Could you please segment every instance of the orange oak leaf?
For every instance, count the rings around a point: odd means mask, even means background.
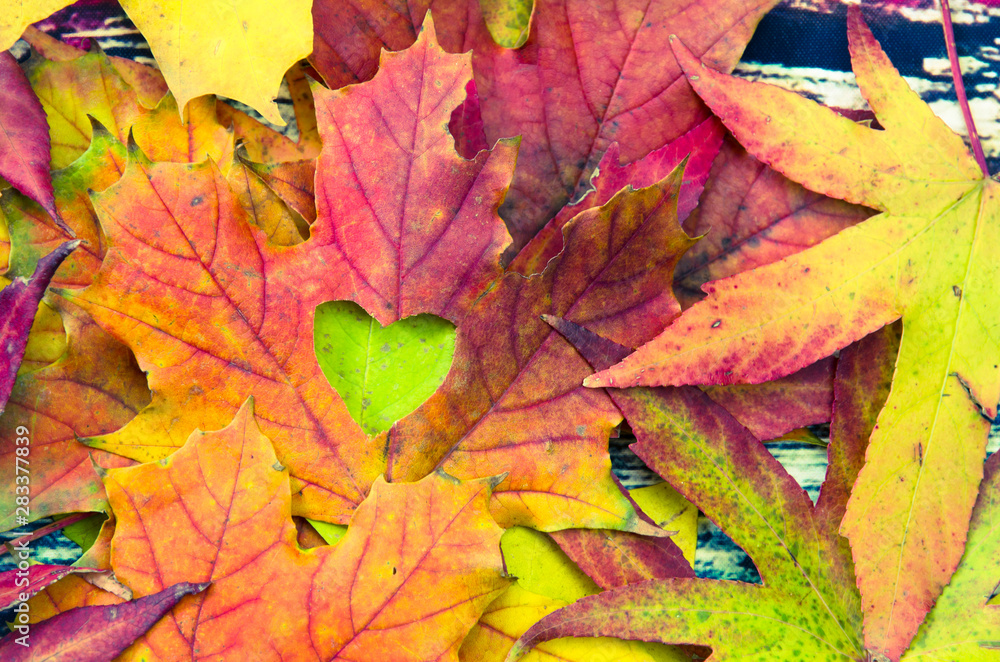
[[[799,96],[770,86],[734,79],[704,67],[676,41],[674,46],[694,86],[747,149],[774,168],[820,192],[884,211],[812,247],[766,266],[706,285],[707,298],[691,307],[660,336],[619,365],[588,379],[590,385],[759,382],[790,373],[902,317],[903,334],[891,392],[881,414],[840,529],[851,541],[865,613],[865,646],[894,660],[902,653],[960,561],[983,467],[986,438],[1000,398],[1000,335],[994,302],[1000,267],[995,248],[1000,244],[1000,184],[984,175],[963,143],[905,83],[865,25],[856,6],[848,13],[848,37],[856,79],[884,130],[858,124]]]
[[[19,377],[0,423],[0,484],[12,486],[0,496],[0,506],[4,507],[0,531],[15,527],[15,461],[17,429],[20,425],[30,431],[30,520],[64,512],[94,511],[106,509],[106,496],[92,464],[91,456],[105,466],[127,466],[134,463],[128,459],[82,446],[76,438],[114,431],[126,423],[150,401],[144,375],[140,372],[130,352],[103,331],[78,309],[57,300],[68,336],[68,351],[60,360],[48,367]]]
[[[773,262],[813,245],[871,216],[872,210],[812,192],[786,178],[748,153],[732,137],[727,137],[714,163],[699,204],[685,224],[686,231],[693,236],[704,236],[695,247],[684,256],[675,275],[675,290],[685,309],[705,296],[700,287],[706,283]]]
[[[656,535],[657,529],[639,519],[611,476],[607,440],[621,416],[603,393],[580,386],[589,369],[573,348],[539,319],[541,314],[556,314],[591,324],[624,343],[634,346],[653,336],[680,309],[669,288],[676,260],[693,243],[677,223],[675,205],[683,175],[680,167],[655,185],[635,191],[627,187],[603,206],[586,210],[564,227],[564,251],[550,261],[543,273],[529,278],[510,272],[480,300],[458,328],[453,368],[442,386],[417,410],[393,426],[388,443],[388,470],[392,480],[414,480],[437,466],[458,477],[479,476],[502,469],[510,474],[495,492],[492,512],[504,525],[525,524],[548,531],[568,527],[615,528]]]
[[[488,604],[509,583],[503,578],[499,542],[502,531],[490,518],[487,507],[491,480],[462,482],[436,473],[415,484],[374,483],[370,497],[356,510],[347,533],[337,546],[301,551],[296,544],[296,528],[290,516],[289,479],[266,438],[257,430],[250,400],[221,432],[194,432],[186,445],[162,462],[109,471],[105,483],[117,518],[111,561],[117,576],[140,596],[150,595],[175,582],[213,582],[207,593],[185,599],[125,653],[120,660],[254,659],[259,660],[455,660],[460,642]],[[247,636],[246,625],[252,624],[256,636]]]
[[[316,88],[317,115],[323,146],[316,168],[317,240],[326,243],[329,265],[341,283],[331,298],[355,300],[383,325],[414,314],[428,312],[458,322],[476,299],[501,274],[500,255],[511,240],[497,211],[511,179],[518,140],[500,140],[494,149],[468,161],[458,154],[447,128],[453,110],[463,102],[466,84],[472,79],[471,55],[447,55],[437,44],[433,23],[428,17],[415,44],[403,53],[384,53],[378,74],[367,84],[332,91]]]

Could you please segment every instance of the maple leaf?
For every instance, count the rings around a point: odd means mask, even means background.
[[[870,649],[898,659],[958,563],[982,471],[987,434],[1000,397],[1000,342],[993,300],[1000,264],[992,254],[1000,238],[1000,184],[985,177],[961,141],[907,85],[892,66],[855,9],[850,10],[848,31],[852,60],[858,82],[884,130],[859,125],[793,93],[712,73],[676,43],[677,52],[697,90],[750,152],[782,173],[820,192],[884,211],[813,247],[765,267],[704,286],[709,297],[689,309],[657,338],[614,368],[587,379],[590,386],[608,385],[760,382],[790,373],[901,317],[904,331],[893,391],[883,411],[841,529],[851,541],[866,613],[866,642]]]
[[[0,127],[4,138],[0,142],[0,174],[17,189],[38,203],[66,230],[55,208],[49,171],[50,159],[50,146],[45,114],[26,77],[13,56],[7,51],[0,54]]]
[[[275,12],[271,3],[264,0],[244,0],[237,4],[216,0],[208,0],[194,4],[163,2],[154,3],[124,0],[121,5],[148,42],[165,80],[176,98],[178,107],[183,109],[191,99],[208,94],[216,94],[243,102],[260,112],[268,121],[278,125],[284,124],[274,100],[282,78],[291,65],[309,55],[312,41],[312,24],[309,0],[291,0],[283,4],[281,12]],[[243,74],[248,68],[254,75]]]
[[[194,428],[209,429],[221,426],[251,393],[256,393],[266,432],[273,436],[283,461],[293,466],[293,476],[311,486],[300,496],[317,517],[346,517],[380,471],[374,451],[322,374],[314,356],[311,327],[314,307],[326,299],[322,275],[312,280],[306,274],[323,266],[320,258],[308,252],[316,240],[285,249],[268,245],[265,236],[251,227],[220,172],[209,162],[199,165],[149,164],[134,147],[123,178],[94,199],[110,247],[94,283],[83,292],[61,291],[64,296],[84,307],[97,322],[132,348],[142,368],[147,371],[154,401],[123,429],[92,444],[141,461],[163,458],[182,443]]]
[[[126,158],[126,147],[96,121],[91,122],[92,138],[87,150],[68,166],[55,172],[52,177],[55,205],[60,216],[81,241],[81,247],[71,255],[53,276],[53,286],[82,287],[91,283],[100,266],[106,241],[101,233],[87,190],[101,191],[118,180],[124,170]],[[10,271],[22,275],[30,271],[41,256],[71,238],[70,234],[55,224],[48,213],[25,197],[17,194],[5,194],[0,200],[0,207],[6,220],[12,245],[10,260]]]
[[[493,45],[480,17],[469,18],[469,30],[458,50],[474,47],[477,81],[487,139],[491,142],[502,136],[522,135],[517,173],[502,211],[518,249],[570,200],[585,194],[591,174],[612,142],[619,142],[622,162],[633,162],[688,132],[707,117],[704,107],[685,82],[679,66],[665,49],[668,34],[677,33],[715,68],[729,71],[735,66],[758,21],[777,2],[773,0],[723,1],[693,4],[679,0],[574,3],[563,0],[536,0],[530,38],[520,50],[509,50]]]
[[[620,149],[618,143],[612,143],[604,155],[591,180],[592,189],[579,200],[563,207],[518,253],[509,265],[508,269],[527,275],[541,272],[549,260],[563,249],[562,228],[575,216],[586,209],[602,206],[627,185],[640,188],[656,183],[683,162],[685,178],[678,197],[678,220],[682,223],[696,206],[722,142],[724,129],[717,119],[711,116],[677,139],[645,156],[641,160],[624,165],[619,162]]]
[[[488,603],[506,586],[498,544],[501,532],[487,512],[491,480],[460,482],[437,473],[408,486],[376,481],[369,497],[355,512],[347,533],[338,545],[300,552],[290,514],[289,479],[266,438],[258,431],[248,402],[229,426],[218,432],[194,432],[186,445],[162,462],[109,471],[105,483],[117,520],[110,559],[117,576],[140,596],[149,595],[174,582],[213,582],[208,592],[182,601],[167,617],[145,634],[121,659],[203,659],[219,655],[237,659],[374,659],[380,651],[393,651],[399,660],[453,659],[461,641]],[[246,637],[244,627],[249,622],[266,637]]]
[[[138,102],[135,90],[123,79],[107,56],[99,49],[70,60],[49,61],[34,53],[24,65],[28,78],[46,113],[51,141],[51,160],[53,169],[65,167],[86,151],[91,139],[92,118],[96,119],[121,141],[126,141],[130,126],[146,111]]]
[[[25,350],[30,330],[43,295],[53,275],[63,261],[79,244],[79,240],[63,244],[50,254],[40,260],[33,275],[27,279],[18,279],[0,291],[0,355],[3,359],[3,371],[0,375],[0,414],[2,414],[10,396]],[[24,432],[20,432],[17,436],[26,438]],[[29,444],[27,440],[21,444]]]
[[[834,424],[830,456],[833,492],[814,507],[805,493],[757,439],[704,393],[694,387],[609,389],[609,393],[630,424],[639,442],[630,446],[641,459],[697,505],[753,558],[764,586],[704,579],[668,579],[629,585],[581,600],[535,624],[515,645],[508,659],[513,660],[537,642],[563,636],[612,636],[660,642],[694,642],[712,646],[712,660],[862,660],[860,598],[854,588],[850,549],[829,524],[838,520],[847,496],[842,486],[851,484],[875,419],[859,420],[854,417],[875,411],[854,406],[860,396],[879,398],[888,394],[892,362],[898,342],[898,329],[886,329],[843,351],[838,370],[838,393],[848,394],[836,415],[849,417],[850,425]],[[629,351],[565,320],[549,318],[597,368],[612,365]],[[866,379],[855,385],[844,381],[866,371]]]
[[[312,7],[314,31],[313,48],[310,60],[329,87],[335,89],[354,83],[367,81],[373,77],[379,66],[380,50],[397,51],[406,49],[415,41],[421,24],[430,5],[430,0],[376,0],[359,6],[346,0],[314,0]]]
[[[621,417],[603,393],[583,388],[580,383],[590,370],[571,347],[539,319],[542,314],[562,315],[594,325],[628,345],[640,344],[679,310],[668,286],[678,257],[694,242],[679,227],[674,206],[683,175],[679,168],[655,185],[635,191],[627,187],[603,206],[583,212],[564,228],[564,251],[550,261],[543,273],[529,278],[510,272],[483,296],[459,326],[453,366],[443,385],[419,408],[392,428],[387,444],[388,471],[392,480],[414,480],[437,466],[458,477],[475,477],[502,470],[510,473],[496,491],[492,509],[498,520],[508,525],[527,524],[546,530],[575,527],[610,528],[656,534],[656,528],[639,519],[610,473],[607,439]]]
[[[334,91],[314,89],[320,135],[324,144],[316,166],[317,219],[328,231],[323,238],[330,253],[330,267],[340,278],[331,298],[355,300],[384,325],[416,313],[429,312],[458,322],[475,299],[502,273],[499,258],[510,239],[497,211],[510,181],[519,141],[506,139],[470,162],[458,154],[446,129],[453,110],[462,103],[466,86],[472,77],[471,56],[447,55],[437,44],[433,23],[428,17],[417,41],[403,54],[385,53],[379,73],[370,83]],[[412,92],[404,97],[397,92],[404,88]]]
[[[172,94],[168,94],[162,98],[156,107],[136,119],[131,128],[131,134],[134,140],[151,160],[161,162],[183,162],[198,163],[210,158],[226,171],[233,160],[234,141],[233,132],[219,122],[216,111],[216,101],[212,96],[199,97],[190,101],[181,112]]]
[[[560,0],[537,0],[528,43],[518,50],[504,49],[493,41],[476,0],[434,3],[442,46],[451,53],[471,50],[487,143],[512,135],[522,136],[518,170],[502,212],[517,250],[571,199],[585,194],[591,174],[612,142],[620,142],[622,161],[633,162],[679,137],[707,118],[704,107],[686,84],[678,66],[663,49],[667,35],[674,31],[701,48],[713,65],[728,71],[736,64],[757,22],[777,0],[757,0],[747,3],[718,0],[712,4],[689,5],[677,0],[615,2],[608,0],[577,5]],[[343,0],[316,0],[313,11],[316,35],[312,60],[331,88],[369,79],[378,67],[379,49],[398,50],[411,44],[430,4],[427,0],[391,0],[366,4],[361,9]],[[594,57],[577,57],[592,48]]]
[[[130,460],[83,446],[76,438],[112,432],[128,422],[150,401],[145,379],[128,350],[104,332],[83,313],[63,301],[60,306],[68,337],[68,351],[55,364],[18,378],[0,425],[0,483],[11,487],[0,495],[0,507],[4,507],[0,530],[7,530],[15,527],[16,439],[25,435],[15,433],[20,427],[30,431],[30,521],[61,512],[100,510],[106,508],[106,495],[92,465],[91,455],[105,466],[126,466],[132,464]]]
[[[158,459],[180,446],[193,429],[216,429],[232,417],[246,396],[256,395],[262,424],[296,479],[295,513],[343,523],[384,468],[383,441],[367,439],[321,372],[313,349],[314,308],[341,293],[351,296],[357,275],[345,258],[390,271],[390,286],[396,286],[399,260],[412,266],[427,250],[426,266],[439,265],[432,281],[418,268],[400,291],[406,298],[382,300],[379,291],[359,289],[358,299],[376,305],[375,316],[386,324],[399,312],[410,314],[427,310],[457,317],[486,284],[484,274],[499,272],[496,236],[506,233],[496,211],[512,165],[514,145],[504,143],[470,163],[432,148],[414,167],[423,174],[438,154],[448,165],[432,184],[449,203],[482,189],[462,207],[468,212],[435,224],[441,240],[418,241],[424,207],[417,206],[400,226],[416,239],[401,256],[398,245],[368,242],[363,232],[345,232],[347,217],[325,215],[322,193],[319,208],[323,210],[307,241],[292,247],[275,247],[251,227],[220,172],[210,163],[188,166],[149,163],[134,146],[124,175],[117,183],[93,198],[108,238],[109,250],[94,284],[82,292],[63,291],[63,295],[82,305],[99,323],[132,348],[148,376],[154,399],[125,429],[90,444],[142,461]],[[417,99],[436,80],[449,80],[460,91],[470,76],[467,56],[447,56],[434,46],[431,28],[411,50],[389,55],[378,78],[349,92],[395,108],[401,98]],[[441,122],[428,128],[405,113],[400,120],[427,138],[427,146],[449,146],[446,111],[428,110],[441,113]],[[326,144],[316,179],[333,188],[323,162],[343,156],[343,145]],[[379,157],[354,164],[371,172],[387,173]],[[406,152],[385,147],[385,155],[406,160]],[[487,241],[470,249],[469,230]],[[495,245],[493,263],[477,252]],[[427,59],[428,70],[416,69],[411,64]],[[394,206],[397,201],[389,196],[372,198]],[[460,165],[459,173],[451,175],[450,165]],[[430,200],[430,192],[415,200]]]
[[[75,662],[103,662],[114,659],[138,637],[147,630],[184,597],[204,591],[208,584],[178,583],[159,592],[134,601],[120,604],[82,607],[61,614],[25,630],[23,634],[30,634],[29,645],[17,644],[18,629],[0,641],[0,653],[11,662],[26,662],[39,659],[71,659]]]

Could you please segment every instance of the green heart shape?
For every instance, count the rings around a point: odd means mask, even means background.
[[[324,375],[346,403],[349,412],[367,434],[374,435],[385,430],[418,407],[441,385],[451,366],[455,343],[455,326],[448,321],[430,314],[422,314],[399,320],[384,328],[355,303],[343,301],[321,303],[315,310],[314,346],[317,359]]]

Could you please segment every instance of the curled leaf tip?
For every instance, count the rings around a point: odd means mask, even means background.
[[[504,472],[497,475],[491,476],[486,479],[489,488],[491,492],[505,480],[509,474],[509,472]]]

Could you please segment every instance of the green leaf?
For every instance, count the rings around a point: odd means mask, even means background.
[[[448,321],[430,314],[421,314],[400,320],[384,328],[354,302],[338,301],[324,303],[316,307],[314,334],[316,356],[323,373],[345,402],[351,415],[368,435],[374,435],[389,428],[424,402],[442,383],[451,365],[455,346],[455,326]]]
[[[524,45],[529,35],[534,4],[533,0],[480,0],[480,7],[488,29],[495,42],[501,46],[514,49],[519,48]]]
[[[79,546],[83,552],[88,551],[94,544],[98,537],[104,523],[108,518],[105,513],[95,513],[90,516],[77,522],[68,525],[62,530],[64,535],[70,540]]]
[[[501,548],[508,574],[516,578],[521,587],[536,594],[567,603],[571,603],[585,596],[596,594],[601,590],[559,547],[555,542],[544,533],[526,527],[516,526],[506,530],[501,539]]]
[[[337,544],[346,533],[348,528],[346,525],[340,525],[306,518],[307,520],[325,541],[329,545]]]

